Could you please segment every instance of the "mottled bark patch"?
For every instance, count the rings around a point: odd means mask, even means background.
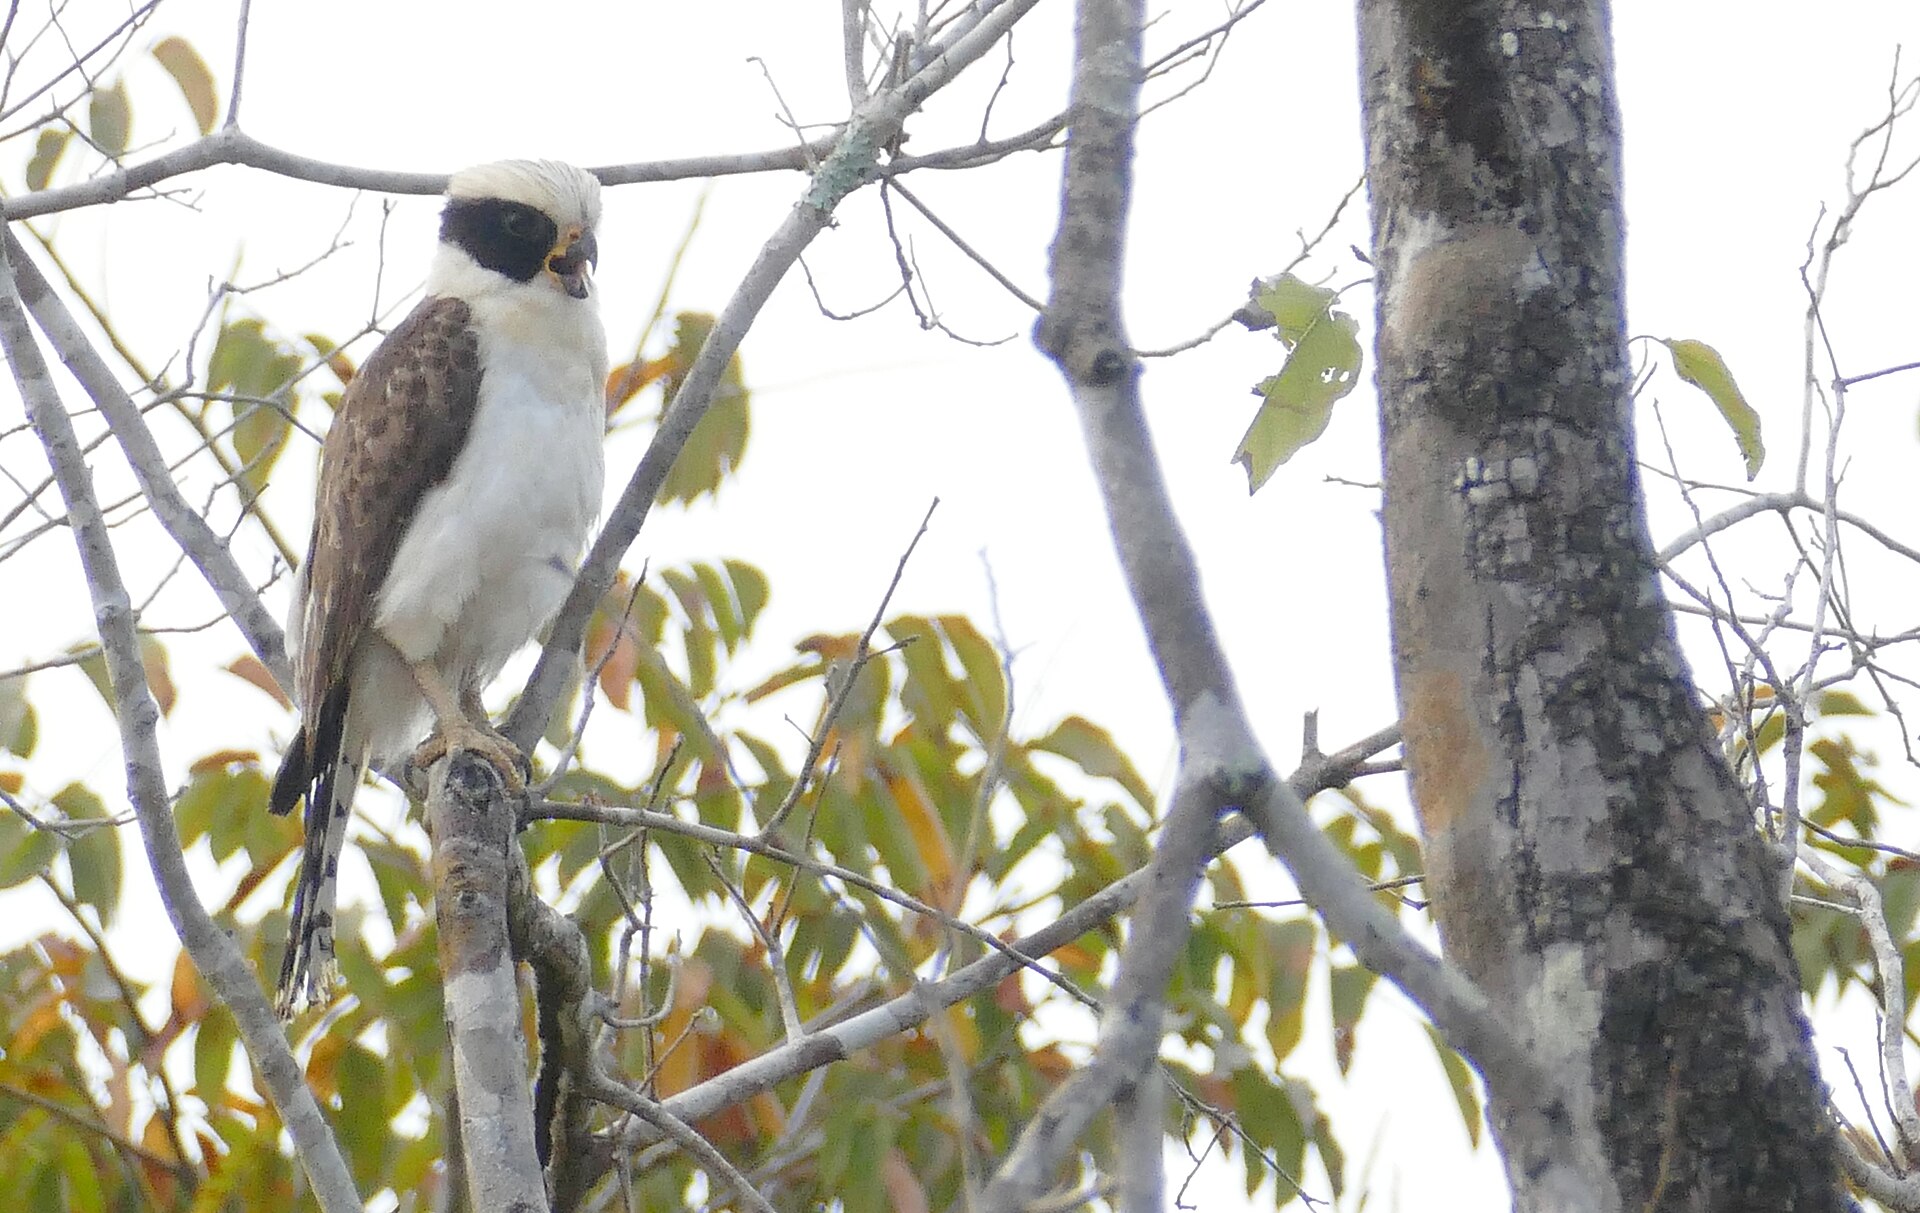
[[[1490,754],[1475,722],[1474,707],[1467,683],[1457,672],[1445,669],[1426,669],[1407,676],[1403,689],[1403,729],[1412,777],[1415,805],[1423,833],[1430,839],[1441,835],[1480,796],[1490,767]]]
[[[1650,1210],[1797,1210],[1835,1207],[1833,1140],[1807,1119],[1807,1079],[1774,1034],[1781,1007],[1767,1005],[1779,974],[1757,971],[1707,921],[1707,907],[1699,907],[1700,935],[1671,941],[1668,956],[1614,971],[1607,980],[1590,1071],[1601,1089],[1597,1103],[1601,1132],[1626,1208]]]

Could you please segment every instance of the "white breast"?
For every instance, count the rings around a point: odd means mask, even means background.
[[[470,299],[480,340],[481,387],[470,435],[446,480],[426,494],[397,552],[379,597],[374,625],[408,661],[431,661],[455,687],[479,689],[552,617],[570,587],[590,526],[598,513],[603,483],[605,337],[594,308],[561,295],[516,292]],[[375,754],[393,754],[418,741],[424,706],[395,670],[367,671],[379,685],[365,688],[383,700],[368,729]]]

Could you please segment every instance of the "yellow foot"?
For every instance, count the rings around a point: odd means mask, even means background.
[[[440,725],[412,755],[410,762],[415,769],[424,772],[441,758],[457,751],[472,752],[484,759],[500,773],[509,794],[525,792],[531,772],[530,760],[512,742],[496,729],[466,719],[456,723]]]

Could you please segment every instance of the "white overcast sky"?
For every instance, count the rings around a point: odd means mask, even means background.
[[[1109,725],[1156,783],[1172,770],[1169,721],[1120,583],[1061,383],[1026,340],[1031,314],[912,219],[913,248],[945,321],[967,337],[1015,340],[987,351],[919,330],[902,304],[850,324],[823,319],[798,277],[784,285],[743,347],[756,413],[744,474],[714,505],[655,513],[628,563],[737,555],[768,570],[776,593],[743,681],[785,663],[799,636],[860,626],[932,495],[943,502],[894,602],[897,610],[988,614],[990,562],[1029,734],[1074,711]],[[336,3],[255,6],[242,118],[252,135],[303,155],[372,167],[442,171],[500,156],[555,156],[590,165],[776,147],[788,141],[768,79],[802,123],[830,123],[844,114],[837,4]],[[1625,130],[1631,332],[1706,340],[1721,350],[1768,429],[1763,489],[1789,486],[1800,398],[1801,262],[1819,206],[1839,199],[1846,143],[1881,113],[1896,44],[1920,47],[1920,11],[1900,0],[1822,4],[1624,1],[1614,27]],[[1238,331],[1147,371],[1143,386],[1166,468],[1259,731],[1282,767],[1297,757],[1302,713],[1318,707],[1329,749],[1390,723],[1393,709],[1375,492],[1327,482],[1379,476],[1371,378],[1339,407],[1328,434],[1251,499],[1230,456],[1251,415],[1250,385],[1279,366],[1274,342]],[[1362,161],[1351,6],[1272,0],[1235,34],[1210,82],[1149,118],[1141,136],[1127,301],[1134,344],[1149,349],[1191,337],[1236,307],[1250,278],[1277,270],[1358,178]],[[379,200],[227,167],[198,177],[198,211],[152,202],[45,223],[153,363],[182,348],[217,278],[256,281],[312,259],[346,223],[353,247],[255,301],[282,328],[342,334],[416,288],[433,244],[434,201],[400,198],[387,225],[385,273],[377,275]],[[1372,1155],[1373,1210],[1501,1208],[1505,1189],[1488,1155],[1472,1158],[1430,1052],[1395,996],[1379,994],[1351,1088],[1331,1079],[1323,1033],[1300,1048],[1357,1169]],[[1849,374],[1915,359],[1920,183],[1871,207],[1835,279],[1828,323]],[[916,176],[912,189],[1029,292],[1041,296],[1060,162],[1027,154],[979,173]],[[616,362],[647,317],[702,186],[683,182],[610,191],[599,275]],[[1917,379],[1908,375],[1858,390],[1846,437],[1849,502],[1912,541]],[[720,181],[673,292],[675,306],[715,311],[804,186],[796,174]],[[1,669],[83,640],[91,616],[56,537],[0,572]],[[195,756],[232,745],[276,752],[288,727],[252,692],[221,676],[188,680],[164,739],[175,779]],[[35,677],[32,695],[61,733],[43,738],[36,787],[83,777],[115,796],[120,761],[99,702],[72,672]],[[898,280],[872,191],[856,197],[808,257],[830,307],[846,313],[879,301]],[[1071,5],[1048,0],[1021,28],[993,133],[1017,132],[1060,107]],[[1655,383],[1684,466],[1705,480],[1739,482],[1739,455],[1703,401],[1665,375]],[[913,152],[971,139],[1003,59],[980,66],[910,126]],[[173,0],[155,30],[191,37],[227,87],[235,5]],[[150,63],[133,70],[137,143],[187,123]],[[1363,275],[1346,248],[1367,239],[1358,199],[1312,270],[1343,284]],[[1158,47],[1217,21],[1219,3],[1156,5]],[[177,668],[232,659],[239,640],[226,627],[175,642]],[[1872,1024],[1856,1012],[1824,1016],[1821,1041],[1865,1049]],[[281,465],[282,522],[300,536],[299,451]],[[1237,1166],[1214,1164],[1205,1208],[1239,1208]],[[1890,569],[1877,617],[1898,623],[1917,582]],[[1786,567],[1777,549],[1731,545],[1769,589]],[[208,599],[181,591],[152,622],[204,619]],[[12,938],[52,925],[47,905],[18,899]],[[631,437],[610,447],[611,494],[639,455]],[[1655,507],[1656,540],[1688,522],[1671,501]],[[1693,648],[1703,683],[1725,685],[1711,648]],[[168,562],[152,549],[130,563],[149,584]],[[264,570],[266,546],[242,531],[242,556]],[[1658,461],[1657,431],[1643,412],[1643,454]],[[1920,796],[1910,772],[1889,764],[1888,782]],[[19,411],[9,387],[0,398],[0,426]],[[1375,799],[1402,802],[1396,781],[1381,781]],[[1350,296],[1370,328],[1370,297]]]

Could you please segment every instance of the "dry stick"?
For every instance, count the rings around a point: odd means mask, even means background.
[[[853,1055],[875,1043],[921,1025],[937,1012],[988,990],[1022,967],[1022,958],[1044,956],[1084,935],[1137,902],[1148,886],[1149,873],[1144,868],[1119,879],[1064,912],[1058,919],[937,981],[924,982],[885,1003],[812,1032],[800,1041],[774,1049],[664,1101],[668,1111],[686,1121],[699,1121],[795,1077]],[[1289,780],[1293,794],[1301,799],[1348,782],[1352,772],[1369,758],[1401,741],[1397,726],[1380,731],[1335,754],[1304,763]],[[1256,835],[1251,823],[1236,818],[1213,833],[1210,853],[1216,856]],[[641,1127],[629,1125],[621,1134],[621,1145],[638,1147],[659,1139]]]
[[[662,1136],[675,1143],[715,1179],[731,1186],[745,1207],[757,1213],[776,1213],[773,1207],[723,1155],[685,1121],[675,1116],[659,1103],[645,1097],[602,1075],[596,1075],[597,1080],[589,1088],[589,1094],[601,1101],[628,1111],[660,1132]]]
[[[1906,1018],[1904,961],[1892,936],[1878,888],[1864,873],[1834,868],[1810,844],[1798,843],[1798,858],[1826,887],[1845,894],[1852,902],[1869,942],[1879,980],[1881,1006],[1886,1027],[1880,1032],[1881,1063],[1898,1149],[1894,1164],[1909,1169],[1920,1156],[1920,1110],[1916,1110],[1914,1090],[1905,1068],[1903,1026]]]
[[[1663,547],[1656,556],[1657,563],[1665,566],[1687,550],[1715,534],[1760,513],[1775,512],[1786,515],[1798,508],[1823,514],[1827,507],[1823,500],[1801,492],[1777,492],[1754,495],[1708,518]],[[1834,517],[1866,534],[1891,552],[1920,563],[1920,548],[1900,541],[1866,519],[1844,510],[1835,510]]]
[[[936,496],[896,565],[895,571],[870,622],[859,638],[852,660],[843,669],[840,684],[831,697],[812,738],[806,755],[787,794],[760,832],[761,841],[771,841],[804,794],[815,766],[819,763],[826,741],[872,654],[871,642],[899,585],[911,556],[928,529],[933,514],[940,502]]]
[[[584,564],[557,617],[531,677],[503,731],[525,750],[534,743],[559,697],[592,610],[613,582],[621,559],[634,541],[672,464],[707,409],[726,366],[772,291],[846,196],[875,178],[881,150],[893,142],[911,113],[996,42],[1033,7],[1037,0],[1001,0],[976,7],[952,38],[933,48],[927,64],[911,77],[875,95],[854,113],[845,129],[828,145],[807,191],[763,247],[718,319]]]
[[[751,932],[765,952],[767,969],[775,988],[776,998],[781,1017],[783,1042],[791,1043],[805,1034],[790,978],[787,972],[785,955],[776,935],[764,928],[744,894],[710,851],[702,856],[713,875],[736,906]]]
[[[1038,0],[1002,0],[975,6],[963,28],[934,48],[927,64],[913,76],[867,101],[846,130],[808,143],[763,151],[608,165],[590,170],[607,186],[806,169],[813,161],[831,164],[850,136],[860,142],[885,134],[855,154],[871,168],[876,151],[887,144],[909,114],[999,39]],[[444,192],[449,174],[387,171],[324,161],[274,147],[230,124],[190,144],[84,182],[17,195],[6,200],[9,218],[25,218],[116,202],[177,176],[225,164],[241,165],[316,184],[394,194],[433,195]],[[1065,123],[1058,115],[1012,138],[959,146],[889,162],[888,172],[904,172],[923,167],[956,168],[984,163],[1047,144]]]
[[[109,347],[135,376],[153,392],[164,388],[161,378],[150,373],[121,339],[110,317],[91,296],[55,248],[49,237],[23,224],[60,275],[65,285],[102,331]],[[214,460],[229,483],[238,478],[240,471],[233,461],[218,445],[203,415],[188,407],[186,393],[169,390],[152,404],[142,409],[143,414],[162,401],[171,405],[175,412],[197,435],[200,445]],[[293,549],[265,511],[252,508],[254,503],[243,490],[241,494],[245,515],[257,523],[289,566],[297,564],[301,554]],[[299,425],[289,412],[286,417],[292,425]],[[201,399],[215,398],[215,393],[203,393]],[[237,404],[240,398],[220,395]]]
[[[1164,1182],[1157,1148],[1142,1149],[1142,1139],[1159,1142],[1162,1117],[1152,1070],[1167,1026],[1166,988],[1188,940],[1191,910],[1207,863],[1218,814],[1226,807],[1220,795],[1252,774],[1237,754],[1217,752],[1192,726],[1219,712],[1216,693],[1232,693],[1221,661],[1203,702],[1189,701],[1168,663],[1172,653],[1155,647],[1174,704],[1182,755],[1172,804],[1146,872],[1146,890],[1132,920],[1092,1061],[1054,1092],[1022,1133],[976,1205],[982,1210],[1018,1213],[1048,1189],[1092,1119],[1113,1107],[1130,1154],[1149,1153],[1124,1167],[1119,1206],[1128,1213],[1145,1213],[1162,1207]],[[1053,247],[1052,292],[1035,339],[1058,363],[1088,432],[1138,403],[1138,366],[1128,353],[1119,304],[1134,132],[1139,110],[1143,0],[1082,0],[1077,9],[1069,143],[1059,232]],[[1106,482],[1109,515],[1142,612],[1148,610],[1136,563],[1127,561],[1124,507]],[[1096,472],[1109,472],[1095,453]]]
[[[237,14],[233,74],[232,83],[224,126],[229,129],[236,129],[243,95],[251,4],[251,0],[241,0]]]
[[[868,16],[868,0],[842,0],[842,25],[844,69],[850,107],[857,109],[869,96],[864,58],[865,38]]]
[[[1167,925],[1183,943],[1197,873],[1189,833],[1209,825],[1210,814],[1234,806],[1257,823],[1267,844],[1289,867],[1300,890],[1367,967],[1393,981],[1425,1010],[1450,1045],[1477,1064],[1491,1085],[1517,1107],[1535,1107],[1546,1085],[1508,1024],[1471,982],[1416,941],[1374,898],[1350,862],[1315,826],[1298,797],[1277,779],[1255,739],[1201,594],[1197,563],[1176,519],[1147,428],[1118,305],[1134,114],[1138,108],[1140,3],[1123,8],[1112,0],[1082,0],[1061,228],[1053,249],[1053,294],[1036,336],[1066,377],[1107,511],[1118,555],[1174,712],[1183,759],[1174,812],[1156,848],[1154,912],[1131,932],[1120,974],[1132,997],[1112,999],[1093,1066],[1055,1094],[1014,1150],[979,1207],[1015,1210],[1045,1190],[1080,1127],[1099,1110],[1093,1099],[1136,1082],[1156,1053],[1161,1025],[1166,940],[1149,939],[1144,921]]]
[[[324,1213],[357,1213],[362,1207],[345,1163],[274,1014],[241,950],[199,902],[186,866],[165,785],[156,732],[159,712],[146,680],[131,605],[72,425],[29,327],[10,259],[0,259],[0,337],[30,418],[57,478],[71,521],[103,648],[128,777],[128,792],[168,918],[199,972],[232,1014],[263,1089],[281,1117]],[[10,256],[20,246],[9,236],[6,242]]]
[[[85,182],[9,197],[6,210],[11,218],[24,218],[115,202],[177,176],[224,164],[243,165],[298,180],[337,187],[407,195],[437,195],[445,190],[449,174],[378,170],[323,161],[273,147],[230,125],[183,147]],[[611,186],[805,168],[806,149],[791,147],[769,151],[606,166],[593,171],[604,183]],[[821,152],[833,146],[830,138],[806,146]]]
[[[252,650],[283,687],[293,686],[283,632],[222,538],[182,494],[168,471],[167,461],[144,417],[44,276],[40,273],[10,229],[5,234],[5,255],[12,268],[18,294],[57,353],[107,419],[157,519],[194,562],[223,607],[233,619]]]
[[[1004,953],[1017,964],[1028,968],[1074,999],[1090,1006],[1094,1000],[1077,986],[994,935],[871,877],[767,840],[764,836],[743,835],[699,822],[689,822],[660,811],[622,806],[588,805],[549,801],[534,805],[528,819],[576,820],[669,833],[715,846],[739,850],[850,885],[968,937],[987,948]]]

